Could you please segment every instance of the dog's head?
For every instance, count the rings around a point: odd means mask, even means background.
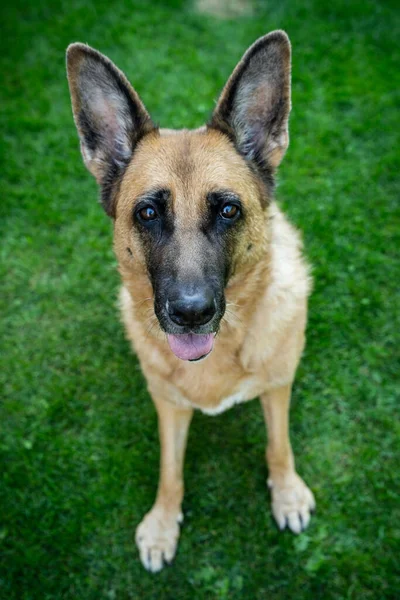
[[[215,335],[225,311],[225,290],[235,275],[243,273],[266,254],[268,246],[268,206],[272,193],[274,173],[288,146],[288,120],[290,109],[290,44],[285,32],[275,31],[259,39],[245,54],[228,81],[207,126],[195,131],[160,130],[153,122],[139,97],[123,74],[103,55],[83,44],[72,44],[67,51],[68,74],[74,115],[80,139],[84,162],[101,186],[101,201],[106,212],[115,222],[115,248],[123,278],[129,278],[146,271],[152,286],[155,312],[162,330],[166,331],[171,350],[181,359],[196,360],[211,352]]]

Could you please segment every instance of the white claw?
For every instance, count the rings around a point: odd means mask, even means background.
[[[299,515],[298,511],[293,511],[288,514],[287,520],[288,518],[288,526],[291,531],[296,534],[300,533],[302,529],[301,521]]]
[[[155,508],[147,514],[136,530],[136,541],[139,551],[140,559],[145,569],[153,573],[157,573],[163,568],[166,563],[170,563],[175,556],[179,534],[179,529],[178,520],[181,513],[168,514]]]
[[[285,529],[286,525],[286,518],[283,512],[274,512],[274,517],[277,523],[279,528],[281,531]]]
[[[153,548],[150,552],[150,568],[149,570],[153,573],[155,573],[161,570],[163,566],[163,563],[162,554],[160,550],[156,548],[155,549]]]
[[[312,493],[299,476],[295,472],[283,477],[269,478],[268,482],[268,486],[271,490],[272,502],[272,513],[281,531],[287,526],[293,533],[298,534],[306,529],[310,521],[310,511],[315,510],[315,500]]]
[[[308,526],[310,521],[310,514],[307,508],[303,508],[300,514],[302,523],[302,528],[303,532]]]

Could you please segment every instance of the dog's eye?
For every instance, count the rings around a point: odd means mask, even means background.
[[[226,219],[232,219],[239,215],[240,211],[239,207],[237,205],[233,204],[227,203],[222,208],[220,212],[221,216]]]
[[[142,221],[146,222],[153,221],[157,218],[157,214],[154,208],[150,206],[145,206],[139,210],[137,214]]]

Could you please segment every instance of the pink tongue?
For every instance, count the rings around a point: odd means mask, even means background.
[[[177,357],[183,360],[195,360],[209,353],[212,349],[214,341],[214,334],[180,334],[176,335],[168,334],[167,337],[170,348]]]

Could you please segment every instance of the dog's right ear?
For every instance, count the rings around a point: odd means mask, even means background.
[[[156,128],[139,97],[122,72],[105,56],[84,44],[76,43],[70,45],[67,50],[67,71],[74,117],[81,144],[81,149],[85,165],[94,176],[101,187],[101,200],[104,208],[109,216],[115,216],[115,196],[119,181],[129,162],[135,146],[142,137]]]

